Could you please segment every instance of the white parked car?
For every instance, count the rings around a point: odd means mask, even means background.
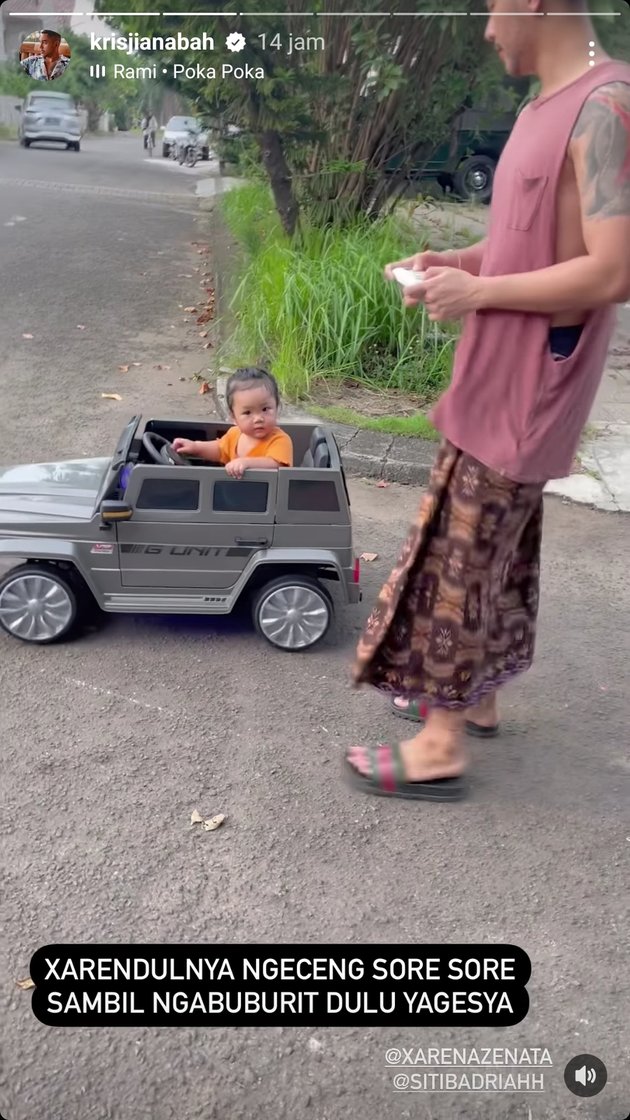
[[[204,131],[200,123],[195,117],[175,116],[170,118],[164,129],[162,140],[162,157],[168,158],[172,146],[187,142],[191,131],[197,134],[199,143],[201,147],[203,160],[209,160],[209,139],[207,131]]]

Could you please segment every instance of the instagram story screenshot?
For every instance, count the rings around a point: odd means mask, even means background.
[[[630,1120],[630,157],[630,2],[620,0],[244,0],[3,0],[0,20],[0,1120],[569,1120]]]

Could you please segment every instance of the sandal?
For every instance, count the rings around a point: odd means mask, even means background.
[[[449,801],[460,800],[466,793],[466,784],[462,776],[420,781],[408,781],[405,776],[399,743],[393,746],[379,744],[375,747],[364,747],[370,766],[370,775],[363,774],[346,758],[344,762],[345,775],[351,784],[363,792],[376,795],[418,800],[441,801]]]
[[[408,720],[415,723],[424,723],[428,710],[428,705],[424,702],[410,700],[406,708],[400,708],[392,698],[391,705],[393,713],[399,718]],[[483,739],[495,738],[500,732],[500,725],[484,726],[468,720],[465,724],[465,731],[471,736]]]

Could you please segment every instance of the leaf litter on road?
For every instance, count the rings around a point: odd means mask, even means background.
[[[29,977],[27,977],[16,981],[16,985],[20,990],[25,991],[35,988],[35,982]]]
[[[197,824],[201,824],[203,831],[214,831],[221,827],[227,818],[225,814],[218,814],[210,818],[204,819],[197,809],[194,809],[191,814],[190,821],[190,828],[192,828]]]
[[[23,339],[33,339],[33,334],[29,333],[23,333],[22,335]]]
[[[365,552],[360,555],[361,560],[368,563],[372,562],[378,558],[378,553]]]
[[[119,372],[125,373],[129,371],[131,365],[127,364],[123,364],[125,365],[119,365],[118,368]]]
[[[202,829],[205,831],[214,831],[221,827],[226,820],[226,816],[223,814],[218,814],[213,817],[205,820],[202,823]]]
[[[121,395],[117,393],[101,393],[101,398],[104,399],[119,401],[123,401]]]
[[[210,392],[210,387],[207,381],[203,381],[198,391],[200,396],[206,394]]]

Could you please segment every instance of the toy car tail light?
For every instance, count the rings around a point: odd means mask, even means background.
[[[353,577],[353,581],[356,585],[360,583],[360,558],[357,557],[354,562]]]

